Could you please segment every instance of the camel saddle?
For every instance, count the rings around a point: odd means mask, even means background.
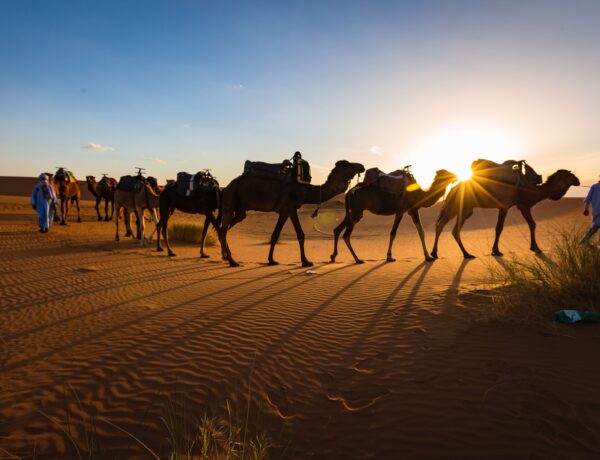
[[[542,176],[536,173],[536,171],[523,160],[518,161],[512,160],[508,160],[502,163],[498,163],[484,159],[479,159],[472,162],[471,167],[474,179],[481,178],[507,184],[518,186],[525,186],[534,187],[542,183]]]
[[[248,175],[284,181],[289,177],[289,174],[292,164],[289,160],[285,160],[281,163],[267,163],[259,161],[253,161],[247,160],[244,165],[244,175]]]
[[[99,183],[105,183],[108,188],[114,190],[117,188],[117,183],[116,179],[110,177],[104,176],[100,181]]]
[[[177,185],[177,194],[188,197],[200,192],[209,192],[217,189],[219,185],[216,179],[207,171],[201,171],[193,175],[186,172],[179,172],[177,175],[176,187]]]
[[[131,192],[134,190],[134,185],[137,179],[130,175],[124,175],[126,176],[121,176],[118,182],[117,186],[117,190]]]
[[[387,174],[375,167],[366,170],[364,180],[362,185],[367,186],[372,186],[380,188],[383,191],[393,194],[400,194],[404,193],[409,182],[409,178],[407,172],[402,169],[393,171]]]
[[[59,168],[54,176],[54,181],[59,182],[65,181],[67,182],[76,183],[77,181],[74,175],[71,171],[69,171],[64,168]]]

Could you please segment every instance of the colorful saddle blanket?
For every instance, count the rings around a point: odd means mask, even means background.
[[[73,173],[63,168],[59,168],[54,176],[54,181],[59,182],[65,181],[67,182],[76,183],[77,181]]]

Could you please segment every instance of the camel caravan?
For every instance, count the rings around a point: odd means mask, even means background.
[[[304,245],[305,237],[298,214],[299,207],[306,204],[316,205],[315,217],[321,204],[345,192],[345,216],[333,232],[333,250],[329,261],[336,262],[340,234],[356,263],[363,263],[352,247],[351,238],[354,228],[360,221],[365,211],[378,215],[394,216],[386,258],[389,263],[394,261],[392,249],[398,227],[405,213],[410,216],[417,230],[425,261],[437,259],[439,238],[446,224],[456,218],[452,234],[465,259],[475,257],[465,249],[461,239],[461,229],[476,207],[499,209],[492,255],[501,256],[499,242],[508,210],[516,205],[530,227],[531,251],[541,252],[536,241],[536,225],[530,209],[542,200],[560,200],[570,188],[581,184],[572,172],[561,169],[550,175],[545,182],[526,161],[509,160],[499,164],[482,158],[471,164],[472,175],[470,179],[459,182],[456,175],[444,169],[438,170],[428,190],[421,189],[409,166],[386,174],[377,168],[366,169],[362,164],[341,160],[336,162],[324,183],[317,185],[311,183],[310,165],[297,151],[291,159],[276,163],[246,161],[242,173],[223,188],[207,169],[194,174],[179,172],[176,181],[168,181],[164,187],[159,187],[156,178],[143,176],[143,168],[138,168],[137,174],[123,176],[117,181],[106,174],[97,183],[94,176],[86,176],[87,187],[96,199],[95,209],[99,220],[110,221],[115,215],[115,240],[119,241],[119,223],[122,211],[127,236],[140,240],[142,247],[157,233],[156,250],[162,252],[161,235],[166,245],[168,256],[176,256],[170,247],[168,227],[170,218],[175,211],[205,216],[200,245],[200,258],[210,257],[204,252],[205,237],[211,224],[218,235],[223,260],[233,267],[240,265],[234,259],[227,240],[229,229],[246,219],[247,211],[272,212],[279,214],[270,239],[268,265],[276,265],[274,251],[285,223],[291,219],[298,242],[302,267],[314,265],[306,256]],[[45,173],[60,202],[60,224],[66,225],[70,205],[76,204],[77,222],[81,221],[79,214],[80,190],[74,175],[64,168],[59,168],[55,175]],[[428,252],[419,214],[420,209],[432,206],[445,197],[435,225],[435,237],[432,251]],[[147,209],[155,225],[150,237],[146,238],[144,213]],[[364,179],[350,189],[350,181],[364,173]],[[131,215],[136,216],[136,235],[132,230]],[[103,217],[98,209],[103,199],[105,204]]]

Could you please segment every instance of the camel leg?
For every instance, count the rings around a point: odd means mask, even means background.
[[[167,234],[168,220],[170,216],[168,209],[160,208],[160,217],[158,225],[157,234],[157,239],[156,250],[159,252],[163,251],[160,240],[161,238],[161,233],[168,247]],[[170,256],[170,251],[169,254]]]
[[[537,253],[542,253],[542,251],[537,244],[536,239],[536,224],[531,213],[531,208],[523,206],[520,206],[519,209],[527,222],[529,226],[530,232],[531,241],[530,250],[531,250]]]
[[[109,221],[108,211],[109,205],[109,199],[107,198],[105,198],[105,216],[104,221]]]
[[[109,220],[111,220],[113,219],[115,206],[114,202],[114,198],[110,200],[111,206],[111,212]]]
[[[433,257],[431,257],[426,248],[425,239],[425,233],[421,224],[418,210],[414,210],[409,213],[417,230],[422,246],[424,256],[426,261],[434,261]]]
[[[219,239],[221,247],[222,255],[223,260],[227,260],[231,267],[236,267],[240,265],[232,258],[231,252],[228,246],[227,241],[227,232],[230,226],[230,222],[233,216],[228,213],[223,213],[223,217],[221,225],[219,231]]]
[[[271,236],[270,243],[270,247],[268,259],[268,265],[279,265],[273,258],[274,250],[280,236],[281,231],[286,222],[288,218],[288,214],[280,213],[275,227]],[[303,255],[303,246],[301,249],[302,258],[303,264],[305,259]],[[298,237],[298,238],[300,242],[300,237]]]
[[[115,221],[116,226],[116,230],[115,241],[119,241],[119,224],[120,210],[120,206],[117,206],[117,213]],[[125,214],[124,217],[126,218]]]
[[[155,233],[157,232],[158,224],[158,220],[156,208],[152,208],[150,211],[151,216],[154,224],[154,228],[152,232],[148,238],[143,241],[147,242],[151,242],[153,238]]]
[[[96,197],[96,200],[95,209],[97,213],[98,222],[99,221],[103,220],[102,219],[99,209],[100,203],[101,203],[101,199],[100,197]]]
[[[503,256],[503,253],[499,249],[499,241],[501,234],[503,230],[505,219],[507,215],[507,210],[500,207],[499,211],[498,218],[495,230],[495,238],[492,250],[492,256]]]
[[[339,237],[342,231],[348,225],[349,217],[347,212],[344,218],[340,224],[334,229],[334,245],[333,252],[330,257],[330,261],[334,263],[338,253],[337,249],[338,245]]]
[[[390,235],[388,248],[386,262],[393,262],[397,259],[392,258],[392,248],[394,240],[396,235],[397,229],[403,217],[403,212],[396,214],[392,228],[390,232]]]
[[[145,226],[146,226],[143,212],[145,211],[140,207],[136,206],[136,210],[137,214],[142,217],[138,220],[140,221],[140,226],[138,230],[139,234],[140,245],[145,247]]]
[[[60,200],[62,201],[61,206],[61,212],[62,220],[61,225],[67,225],[68,213],[69,207],[68,198],[63,199],[65,200]]]
[[[365,262],[358,258],[351,244],[351,235],[353,231],[354,227],[358,222],[362,216],[354,216],[350,215],[343,236],[344,241],[346,244],[354,259],[357,264],[361,264]]]
[[[205,240],[210,224],[216,229],[217,228],[215,218],[210,212],[205,215],[205,219],[203,229],[201,240],[200,257],[203,258],[209,258],[210,256],[204,253],[204,248]]]
[[[315,265],[306,258],[304,245],[305,239],[305,235],[301,226],[299,219],[296,208],[290,213],[290,217],[294,226],[299,244],[300,248],[300,252],[302,264],[303,267],[310,267]],[[272,242],[271,249],[274,245]]]
[[[81,223],[80,210],[80,201],[79,196],[77,196],[75,197],[75,201],[77,212],[77,222]]]
[[[436,232],[435,236],[434,245],[431,252],[431,257],[437,260],[438,256],[438,244],[440,236],[445,226],[453,217],[446,209],[442,209],[438,218],[436,222]]]
[[[466,251],[461,239],[460,233],[465,221],[472,215],[473,211],[472,209],[466,209],[468,210],[463,209],[463,212],[457,217],[456,223],[452,231],[453,236],[462,252],[465,259],[470,259],[475,257]]]
[[[133,233],[131,226],[131,215],[132,211],[129,209],[125,208],[125,212],[124,219],[126,226],[126,236],[130,236],[133,240],[137,239],[136,237]],[[133,211],[137,216],[137,211]]]

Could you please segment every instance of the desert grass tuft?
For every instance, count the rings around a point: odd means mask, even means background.
[[[168,235],[170,240],[174,240],[198,244],[201,242],[201,237],[203,229],[203,226],[199,224],[189,223],[170,223],[168,227]],[[205,246],[212,247],[216,245],[217,240],[212,230],[207,233],[205,241]]]
[[[552,250],[547,255],[543,254],[523,260],[514,258],[499,265],[489,266],[493,285],[492,306],[485,314],[491,318],[520,322],[538,322],[552,317],[552,313],[559,309],[573,309],[596,310],[600,308],[600,250],[594,246],[585,246],[580,244],[581,232],[573,231],[562,231],[554,237]]]

